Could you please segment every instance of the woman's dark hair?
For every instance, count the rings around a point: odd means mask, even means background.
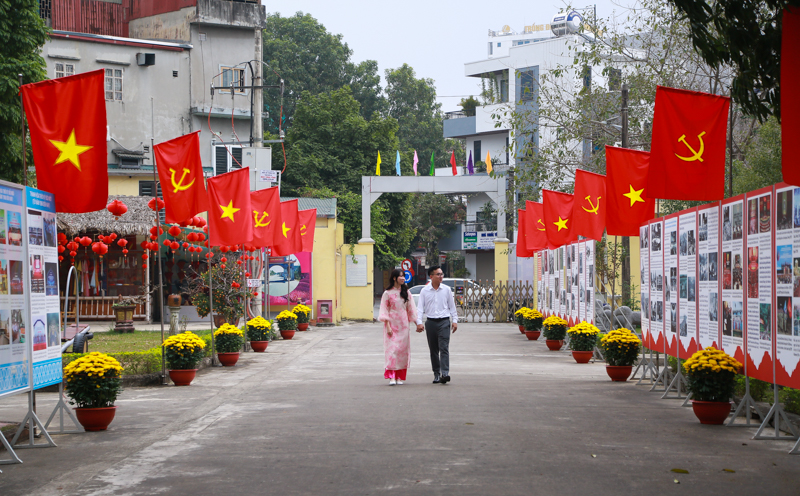
[[[394,288],[394,281],[399,277],[404,282],[404,276],[402,270],[395,268],[391,273],[389,279],[389,285],[385,290],[389,290]],[[407,285],[403,282],[400,289],[400,294],[406,303],[408,302],[408,289]]]

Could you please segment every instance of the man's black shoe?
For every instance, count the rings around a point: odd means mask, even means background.
[[[443,384],[445,384],[450,381],[450,376],[442,376],[439,382]]]
[[[432,383],[435,384],[436,384],[440,383],[440,377],[437,375],[436,374]]]

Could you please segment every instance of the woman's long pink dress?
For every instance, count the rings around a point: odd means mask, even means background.
[[[388,379],[393,379],[405,380],[409,361],[410,340],[409,323],[416,323],[417,313],[412,295],[408,294],[408,303],[401,297],[399,289],[390,289],[383,292],[378,320],[384,323],[385,372],[384,377]],[[386,331],[390,327],[393,333],[390,337]]]

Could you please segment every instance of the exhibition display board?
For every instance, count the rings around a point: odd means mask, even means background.
[[[571,326],[582,321],[594,322],[595,288],[594,282],[595,266],[595,240],[579,241],[554,249],[544,249],[537,253],[537,265],[541,267],[541,272],[537,272],[537,283],[538,307],[545,316],[556,315],[568,321]]]
[[[800,390],[800,305],[800,188],[781,183],[775,186],[775,272],[776,276],[774,290],[776,303],[775,308],[775,383]]]

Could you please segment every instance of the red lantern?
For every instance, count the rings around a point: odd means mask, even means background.
[[[57,233],[57,237],[59,245],[60,244],[66,244],[67,242],[67,238],[65,234],[63,233]]]
[[[70,251],[69,255],[73,258],[77,255],[77,252],[75,251]]]
[[[206,241],[202,244],[205,246],[209,248],[210,248],[209,241]]]
[[[126,239],[122,238],[121,237],[118,241],[117,239],[117,243],[120,247],[125,248],[128,242]]]
[[[228,247],[226,246],[220,246],[220,248],[219,248],[222,253],[224,253],[228,252]]]
[[[259,293],[257,292],[253,292],[253,296],[256,297],[258,297]]]
[[[236,245],[232,245],[234,246],[230,247],[230,250],[235,252],[238,251],[239,251],[239,246],[238,244]]]
[[[101,259],[102,259],[104,255],[108,253],[108,245],[102,242],[100,242],[98,246],[98,248],[97,252]]]
[[[164,233],[163,229],[160,227],[152,226],[149,231],[151,234],[152,235],[160,235]]]
[[[204,256],[208,259],[211,259],[213,257],[213,253],[209,252]]]
[[[168,232],[171,236],[176,237],[180,236],[181,232],[182,232],[180,227],[176,226],[173,226],[168,229]]]
[[[77,251],[78,247],[79,249],[79,245],[78,243],[74,241],[70,241],[70,242],[66,244],[66,248],[70,250],[71,251]]]
[[[147,260],[149,257],[150,256],[146,253],[142,254],[142,260]]]
[[[165,239],[163,242],[163,245],[166,246],[170,246],[171,242],[169,239]]]
[[[174,242],[170,243],[170,248],[173,252],[173,253],[180,248],[180,246],[178,242],[172,241]]]
[[[86,236],[85,236],[81,238],[80,239],[80,243],[82,246],[86,247],[92,244],[92,239]]]
[[[101,235],[98,235],[98,241],[103,242],[105,242],[105,236]]]
[[[197,220],[195,224],[197,226],[205,229],[207,223],[206,219],[203,218],[199,216],[197,216]]]
[[[156,210],[156,207],[159,211],[160,210],[164,209],[165,206],[165,202],[161,199],[152,198],[148,203],[148,207],[152,210]]]
[[[221,264],[221,268],[224,269],[226,268],[226,265],[225,264]]]
[[[123,255],[127,255],[129,251],[130,250],[124,249],[122,251]]]
[[[147,269],[148,265],[145,263],[142,264],[143,269]]]
[[[203,232],[206,233],[208,232],[208,226],[204,225],[202,228]]]
[[[189,247],[189,243],[185,242],[182,243],[182,248],[185,249],[187,249]]]
[[[118,235],[115,233],[111,233],[109,236],[109,238],[112,242],[117,239]]]
[[[202,233],[196,233],[196,240],[199,241],[204,241],[205,239],[205,235]]]
[[[237,265],[242,265],[243,262],[240,260],[238,260],[236,261]]]
[[[63,245],[59,245],[57,249],[59,254],[63,253],[66,249]]]
[[[117,219],[128,211],[128,208],[126,204],[118,200],[114,200],[107,205],[107,210]]]
[[[226,263],[227,262],[227,258],[223,256],[220,260],[222,263]]]
[[[64,259],[64,257],[62,256],[58,256],[59,263],[60,261],[61,263]]]
[[[246,275],[244,276],[249,278],[251,275],[251,273],[250,272],[246,272],[245,274]]]
[[[195,240],[195,233],[193,232],[189,232],[186,237],[187,241],[192,242],[196,241]]]

